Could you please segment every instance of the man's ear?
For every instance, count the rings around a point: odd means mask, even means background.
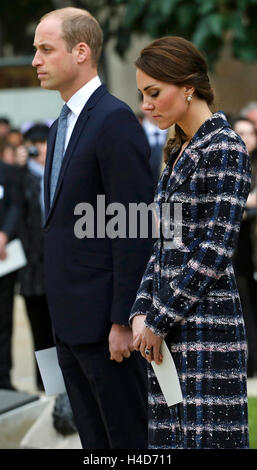
[[[73,53],[78,64],[81,64],[87,61],[91,58],[91,50],[89,46],[85,43],[83,42],[79,42],[73,49]]]

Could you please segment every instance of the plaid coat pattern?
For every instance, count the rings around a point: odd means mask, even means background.
[[[239,232],[242,215],[250,187],[250,166],[248,153],[242,140],[231,128],[222,112],[216,112],[198,130],[172,170],[172,165],[179,149],[173,149],[156,191],[155,201],[162,213],[163,203],[170,204],[170,228],[175,234],[176,226],[174,208],[179,202],[182,206],[182,238],[174,240],[175,244],[172,248],[166,243],[162,233],[154,245],[152,255],[147,266],[131,312],[130,320],[136,315],[145,313],[147,326],[156,334],[162,336],[169,346],[179,374],[183,396],[183,403],[168,408],[151,367],[149,367],[149,448],[248,448],[246,369],[247,349],[243,316],[232,264],[232,257]]]

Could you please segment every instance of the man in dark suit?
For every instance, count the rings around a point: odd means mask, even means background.
[[[129,203],[151,203],[153,199],[153,183],[148,160],[150,153],[148,144],[138,120],[127,105],[108,93],[98,76],[97,68],[102,46],[102,31],[97,21],[85,10],[65,8],[46,14],[41,20],[36,30],[34,43],[36,51],[33,63],[43,88],[58,90],[65,102],[59,120],[54,123],[50,131],[45,173],[45,203],[46,211],[45,234],[45,259],[46,289],[56,342],[58,356],[83,448],[147,448],[147,386],[145,365],[133,349],[132,333],[128,323],[128,318],[151,248],[151,239],[129,238],[127,224],[125,236],[115,236],[115,224],[107,237],[99,201],[108,206],[107,224],[112,225],[115,203],[124,209],[127,218]],[[96,225],[83,227],[78,231],[76,227],[85,211],[85,204],[90,205]]]
[[[6,246],[8,242],[14,238],[17,232],[20,217],[22,196],[18,180],[18,169],[10,166],[0,161],[0,260],[6,259]],[[13,306],[15,281],[17,272],[15,271],[0,277],[0,389],[6,389],[13,390],[14,388],[11,382],[10,374],[12,365],[11,350],[11,342],[13,318]]]

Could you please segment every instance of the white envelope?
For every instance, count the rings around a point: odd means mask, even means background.
[[[22,243],[19,239],[15,239],[7,244],[6,246],[6,250],[7,256],[4,260],[0,260],[0,277],[17,270],[23,267],[27,264],[27,260],[25,254]]]
[[[52,347],[46,349],[37,351],[35,352],[36,358],[42,379],[45,390],[47,396],[51,395],[55,395],[66,392],[66,388],[64,382],[63,377],[58,361],[56,347]]]
[[[161,352],[163,356],[163,360],[161,364],[157,365],[154,360],[151,362],[154,372],[158,381],[163,394],[168,406],[174,405],[183,401],[183,396],[181,390],[179,379],[175,365],[174,361],[165,341],[163,341],[161,347]]]

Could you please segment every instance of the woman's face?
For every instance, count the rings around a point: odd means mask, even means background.
[[[156,122],[160,129],[168,129],[170,126],[183,120],[188,109],[188,103],[186,99],[186,87],[181,87],[165,82],[157,80],[149,76],[139,69],[137,69],[136,77],[138,89],[142,94],[143,99],[142,108],[146,111],[150,112],[152,117],[156,120]]]
[[[248,151],[250,154],[257,146],[257,135],[255,129],[254,124],[250,122],[242,120],[238,120],[234,125],[234,129],[235,131],[242,139],[244,141]]]

